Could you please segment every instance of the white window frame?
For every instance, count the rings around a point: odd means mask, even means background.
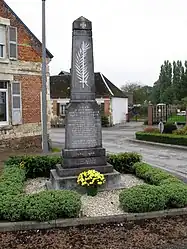
[[[1,24],[0,23],[0,28],[1,26],[4,30],[4,33],[5,39],[4,43],[0,43],[0,45],[3,45],[3,56],[2,58],[0,54],[0,59],[6,59],[7,55],[6,57],[6,26]]]
[[[9,102],[8,87],[8,81],[7,84],[7,88],[5,89],[0,88],[0,92],[5,92],[6,94],[6,114],[7,120],[5,121],[0,121],[0,126],[8,125],[9,123]]]
[[[21,82],[17,81],[12,81],[11,86],[11,100],[12,104],[11,109],[12,107],[12,113],[14,110],[19,111],[20,111],[21,118],[20,122],[19,122],[15,124],[13,118],[12,121],[12,125],[22,124],[22,117],[23,119],[22,112],[22,95],[21,86]],[[20,108],[14,108],[13,103],[13,98],[14,96],[17,97],[21,98],[20,99]],[[19,83],[20,87],[20,94],[14,94],[13,91],[13,84],[15,83]]]
[[[9,59],[12,60],[17,60],[18,58],[18,45],[17,41],[18,43],[18,38],[17,27],[11,26],[9,26],[8,35],[8,40],[9,54]],[[16,58],[10,56],[10,46],[11,44],[16,45]],[[11,41],[10,38],[10,28],[14,28],[16,31],[16,41]]]

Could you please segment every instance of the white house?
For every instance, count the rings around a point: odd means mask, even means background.
[[[128,112],[128,97],[124,95],[124,93],[103,75],[103,74],[99,72],[95,73],[95,77],[96,99],[97,103],[101,106],[101,113],[109,118],[111,124],[114,125],[126,122],[126,115]],[[53,76],[50,77],[50,92],[52,108],[52,118],[55,116],[59,116],[64,117],[65,115],[66,107],[70,100],[70,73],[62,71],[59,75]]]

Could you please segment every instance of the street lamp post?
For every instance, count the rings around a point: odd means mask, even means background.
[[[47,90],[46,83],[47,79],[46,74],[46,29],[45,6],[46,0],[42,0],[42,111],[42,148],[44,153],[48,153],[49,148],[48,147],[48,142],[47,125]]]

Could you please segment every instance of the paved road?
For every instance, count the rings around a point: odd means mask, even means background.
[[[144,161],[158,167],[165,168],[171,171],[179,173],[182,176],[187,176],[187,151],[177,149],[162,147],[151,145],[146,145],[130,142],[127,140],[130,138],[134,138],[135,131],[143,129],[140,125],[138,126],[134,125],[124,127],[120,127],[104,128],[102,134],[103,132],[103,146],[107,151],[112,153],[127,152],[137,152],[142,154]],[[55,147],[63,147],[64,145],[65,133],[64,129],[58,128],[60,129],[51,129],[51,136],[52,142]]]

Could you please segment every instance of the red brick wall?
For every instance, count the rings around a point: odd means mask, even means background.
[[[53,110],[53,114],[54,116],[57,115],[57,101],[55,100],[53,100],[53,107],[52,105]]]
[[[18,59],[20,60],[36,62],[41,62],[42,59],[41,54],[42,56],[41,49],[41,44],[39,44],[37,40],[33,38],[29,32],[25,29],[24,25],[20,23],[14,15],[5,7],[4,2],[3,0],[0,0],[0,16],[4,18],[10,19],[10,22],[11,26],[17,27],[18,35]]]
[[[40,98],[40,93],[42,86],[42,80],[41,76],[25,75],[16,75],[15,77],[14,75],[14,80],[19,81],[21,84],[22,104],[22,108],[23,122],[24,124],[29,123],[34,123],[41,122],[41,114],[40,109],[41,105]]]
[[[107,116],[111,115],[110,114],[110,99],[104,99],[104,114]]]
[[[153,124],[153,107],[154,106],[150,105],[148,107],[148,125],[152,126]]]

